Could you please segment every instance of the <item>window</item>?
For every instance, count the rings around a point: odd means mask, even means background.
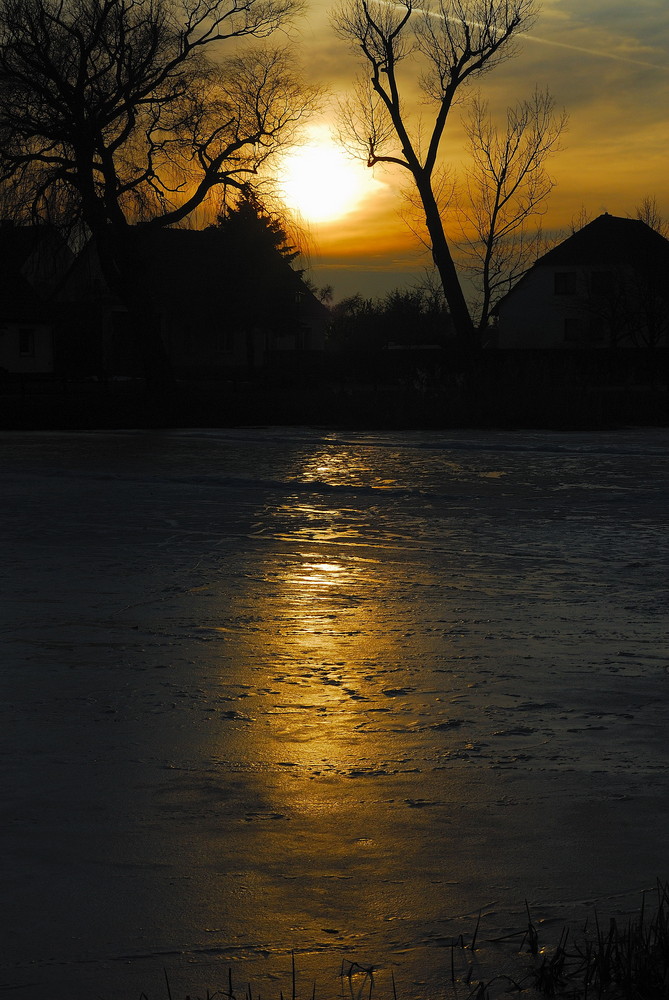
[[[19,355],[25,357],[35,357],[35,339],[34,330],[30,328],[19,328]]]
[[[576,272],[556,272],[554,276],[554,293],[557,295],[572,295],[576,293],[577,279]]]

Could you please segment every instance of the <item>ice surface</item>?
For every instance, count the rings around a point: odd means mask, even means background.
[[[227,969],[270,999],[285,989],[292,948],[304,983],[316,978],[321,999],[339,990],[335,974],[343,958],[393,969],[404,998],[433,993],[450,974],[450,939],[471,932],[481,909],[481,962],[498,960],[490,940],[524,927],[524,900],[555,929],[593,902],[605,913],[636,907],[642,890],[669,876],[666,839],[669,817],[669,663],[667,647],[669,433],[663,430],[592,434],[360,434],[274,428],[255,430],[2,435],[2,718],[0,750],[4,924],[0,984],[28,1000],[165,996],[164,967],[175,996],[202,996],[227,984]]]

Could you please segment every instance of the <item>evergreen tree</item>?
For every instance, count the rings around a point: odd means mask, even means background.
[[[251,344],[258,331],[279,335],[294,333],[298,330],[300,299],[309,292],[301,277],[303,271],[293,268],[292,263],[299,255],[299,249],[292,244],[281,219],[267,210],[255,192],[246,187],[235,204],[224,209],[218,216],[216,226],[223,236],[228,247],[229,273],[226,277],[226,294],[228,314],[240,329],[245,330],[249,347],[249,366],[253,364]]]

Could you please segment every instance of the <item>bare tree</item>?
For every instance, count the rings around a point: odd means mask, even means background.
[[[369,85],[360,83],[355,96],[344,106],[341,131],[349,146],[355,146],[371,166],[377,163],[396,164],[410,173],[421,203],[433,257],[459,338],[471,343],[474,329],[442,221],[435,185],[446,124],[459,92],[466,84],[513,53],[515,36],[531,24],[535,15],[535,0],[439,0],[433,8],[417,0],[397,0],[391,4],[376,0],[348,0],[335,16],[334,23],[340,35],[360,47],[371,74]],[[414,127],[408,109],[408,94],[417,84],[432,115],[423,139],[423,126]]]
[[[668,298],[666,290],[666,263],[669,258],[669,248],[666,249],[662,263],[642,254],[629,265],[616,265],[608,271],[591,273],[582,302],[583,308],[588,316],[588,324],[591,335],[613,348],[628,347],[654,349],[666,345],[669,328]]]
[[[246,185],[269,155],[291,136],[312,102],[314,93],[303,86],[289,54],[281,49],[261,49],[214,63],[208,54],[243,37],[266,38],[299,9],[297,0],[0,0],[0,178],[22,189],[36,219],[51,213],[80,222],[94,238],[107,281],[133,314],[146,313],[146,292],[139,278],[132,223],[166,226],[185,220],[218,184]],[[160,349],[155,337],[138,329],[149,353]]]
[[[669,238],[669,221],[663,217],[657,204],[657,200],[655,196],[646,195],[635,209],[635,217],[666,238]]]
[[[545,212],[547,199],[555,183],[544,167],[548,156],[557,149],[568,119],[565,113],[556,113],[554,101],[549,92],[535,89],[532,97],[506,109],[506,127],[502,131],[494,124],[487,103],[476,97],[464,122],[471,157],[466,180],[467,197],[461,203],[463,238],[460,244],[468,262],[467,267],[476,277],[481,295],[478,328],[481,333],[486,329],[492,309],[498,300],[522,275],[537,258],[543,242],[541,228],[536,226],[536,218]]]
[[[572,235],[579,231],[592,221],[593,221],[593,216],[586,208],[584,204],[581,204],[579,211],[570,221],[569,228],[569,234]]]

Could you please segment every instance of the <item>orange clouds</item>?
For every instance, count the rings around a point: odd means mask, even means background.
[[[557,105],[568,111],[571,121],[563,142],[565,149],[550,160],[549,169],[557,182],[543,224],[545,229],[567,228],[582,208],[595,215],[604,209],[619,215],[632,214],[645,195],[656,196],[660,212],[669,217],[669,188],[665,180],[669,153],[669,22],[665,0],[647,0],[641,5],[622,0],[545,0],[540,18],[520,44],[517,55],[481,79],[481,87],[493,110],[503,114],[506,106],[531,93],[535,86],[550,88]],[[403,172],[378,174],[383,184],[352,212],[333,223],[312,228],[313,260],[323,257],[344,267],[357,261],[362,281],[365,258],[377,269],[385,259],[390,272],[397,273],[396,263],[415,261],[416,271],[426,264],[417,242],[401,218]],[[336,38],[328,20],[328,3],[312,3],[304,22],[301,48],[309,72],[329,87],[333,99],[324,119],[332,120],[336,97],[351,88],[359,64],[357,55]],[[461,176],[465,157],[459,120],[460,109],[455,108],[443,147],[444,158]],[[417,98],[416,83],[406,83],[409,100]],[[406,69],[416,77],[416,66],[407,61]]]

